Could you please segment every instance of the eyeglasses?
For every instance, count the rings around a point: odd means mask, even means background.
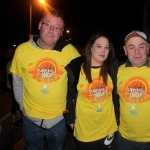
[[[52,30],[59,32],[57,31],[62,31],[62,29],[58,26],[52,26],[50,23],[46,22],[45,23],[41,21],[44,26],[45,24],[45,28],[49,29],[50,28],[54,29]]]

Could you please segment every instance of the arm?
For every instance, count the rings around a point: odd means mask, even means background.
[[[66,110],[66,115],[67,125],[68,123],[71,127],[72,130],[74,128],[75,116],[75,102],[71,95],[69,91],[70,91],[68,87],[67,99]]]
[[[66,112],[67,125],[68,123],[71,127],[71,129],[73,129],[75,120],[76,119],[75,112],[76,102],[77,94],[77,90],[76,86],[77,87],[80,71],[81,66],[85,59],[85,57],[83,56],[81,57],[76,58],[69,63],[65,68],[68,74],[68,83],[67,100],[66,110],[67,114]]]
[[[69,124],[73,130],[73,125],[75,121],[75,102],[73,96],[74,95],[72,89],[73,91],[72,87],[73,89],[72,85],[73,86],[71,83],[71,81],[68,76],[68,88],[67,95],[66,110],[66,116],[67,124]]]
[[[66,119],[67,125],[68,123],[71,127],[72,130],[74,126],[75,125],[73,125],[75,121],[75,100],[74,100],[76,96],[76,94],[74,90],[75,90],[73,84],[74,80],[74,76],[73,73],[67,65],[65,68],[68,74],[68,84],[67,95],[66,100],[67,98],[66,107]]]
[[[23,110],[23,106],[22,95],[22,78],[16,75],[17,74],[12,74],[13,80],[12,78],[13,82],[13,87],[14,95],[16,100],[19,104],[20,106],[20,110],[24,111]]]

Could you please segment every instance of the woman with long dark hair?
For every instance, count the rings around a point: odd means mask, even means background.
[[[117,59],[115,59],[115,52],[112,43],[110,39],[106,34],[100,33],[96,33],[91,36],[85,48],[85,55],[77,58],[73,60],[65,67],[68,72],[68,84],[67,107],[66,114],[67,122],[71,127],[74,131],[74,135],[76,139],[78,148],[80,150],[104,150],[109,149],[112,145],[114,137],[114,133],[117,131],[118,125],[117,127],[118,113],[118,102],[116,92],[116,81],[117,63]]]

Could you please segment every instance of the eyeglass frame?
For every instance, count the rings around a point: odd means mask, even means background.
[[[61,28],[58,26],[57,27],[58,27],[60,28],[59,30],[57,29],[56,28],[56,26],[51,26],[53,25],[49,25],[51,24],[46,22],[41,21],[41,23],[47,27],[52,28],[56,31],[63,31],[63,28]]]

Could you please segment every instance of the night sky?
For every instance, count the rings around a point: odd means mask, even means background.
[[[65,29],[71,30],[69,35],[64,32],[64,38],[71,38],[71,43],[76,46],[84,47],[91,35],[96,32],[101,31],[107,33],[111,38],[116,51],[117,57],[122,58],[124,39],[127,34],[133,30],[143,30],[143,18],[144,0],[102,0],[104,1],[98,0],[44,0],[49,6],[60,10],[64,14],[65,24],[66,24]],[[30,18],[29,20],[30,12],[30,1],[32,2],[32,34],[39,34],[38,27],[38,23],[44,10],[43,6],[39,2],[39,0],[1,0],[0,3],[0,11],[1,21],[0,25],[1,31],[0,42],[1,40],[1,45],[0,49],[6,48],[8,44],[20,44],[28,40],[29,36],[30,28]]]

